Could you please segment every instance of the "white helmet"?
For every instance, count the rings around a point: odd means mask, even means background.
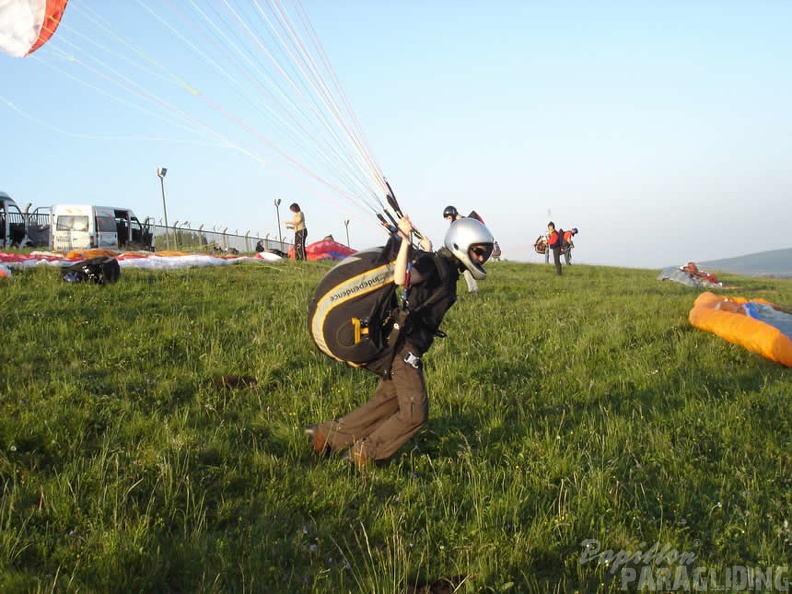
[[[486,272],[481,264],[489,258],[493,250],[494,238],[488,229],[479,221],[473,218],[460,218],[452,223],[444,238],[444,245],[464,266],[477,281],[486,278]],[[471,249],[476,250],[483,259],[481,263],[475,262],[471,259]]]

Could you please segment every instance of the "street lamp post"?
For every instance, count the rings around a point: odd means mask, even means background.
[[[274,204],[276,208],[276,214],[278,231],[279,239],[280,244],[279,249],[283,248],[282,232],[281,227],[279,213],[279,207],[281,203],[281,199],[274,199]]]
[[[349,219],[345,220],[344,219],[344,223],[346,231],[347,246],[351,248],[349,236],[349,231],[348,229],[350,221]]]
[[[168,222],[165,193],[164,184],[164,178],[167,173],[167,168],[163,167],[158,167],[156,171],[159,178],[161,182],[162,198],[163,204],[164,220],[166,236],[166,244],[168,251],[170,248],[170,240],[169,235]]]

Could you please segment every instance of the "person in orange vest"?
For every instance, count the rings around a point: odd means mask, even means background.
[[[578,232],[578,228],[573,228],[563,232],[563,253],[565,258],[565,262],[567,265],[571,265],[571,253],[574,246],[572,239]]]
[[[548,222],[548,237],[547,246],[552,252],[557,275],[562,275],[561,258],[561,253],[563,241],[563,236],[556,229],[554,222]]]

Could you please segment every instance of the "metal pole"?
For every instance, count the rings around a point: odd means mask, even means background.
[[[167,213],[166,202],[166,198],[164,186],[164,178],[167,172],[167,168],[161,167],[157,169],[157,174],[160,179],[161,183],[161,187],[163,204],[164,220],[166,235],[166,246],[169,251],[170,249],[170,244],[169,229]]]
[[[347,247],[351,247],[350,243],[348,226],[349,227],[350,220],[346,219],[348,220],[344,220],[344,223],[346,230]]]
[[[278,231],[280,245],[279,249],[282,250],[283,246],[282,233],[279,214],[279,207],[281,203],[281,199],[275,199],[274,204],[276,208],[276,212]]]

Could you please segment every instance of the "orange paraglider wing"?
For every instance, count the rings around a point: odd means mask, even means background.
[[[67,4],[68,0],[0,0],[0,50],[13,56],[20,57],[27,56],[41,47],[51,38],[59,25]]]
[[[781,329],[785,327],[778,323],[778,328],[765,320],[766,316],[749,313],[751,304],[769,306],[773,312],[773,317],[783,320],[792,316],[785,313],[785,308],[781,308],[763,299],[748,300],[741,297],[732,296],[728,297],[715,295],[711,292],[704,292],[697,297],[689,314],[689,320],[694,327],[711,332],[730,342],[740,345],[748,350],[792,368],[792,338]]]
[[[60,22],[66,7],[68,0],[47,0],[45,18],[38,38],[27,53],[28,55],[38,49],[48,41],[55,32]]]

